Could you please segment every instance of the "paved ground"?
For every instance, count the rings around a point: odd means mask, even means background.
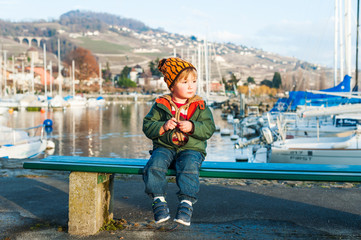
[[[195,206],[193,221],[190,227],[178,226],[171,221],[158,227],[152,222],[151,201],[143,192],[144,188],[140,176],[123,176],[117,175],[115,185],[115,194],[114,213],[115,219],[123,219],[127,221],[123,230],[105,231],[89,237],[81,237],[71,236],[67,233],[68,175],[56,172],[35,171],[31,172],[11,174],[4,174],[0,173],[0,240],[11,239],[107,239],[179,239],[361,239],[361,189],[360,185],[332,183],[319,184],[296,182],[203,179],[199,201]],[[178,187],[171,181],[169,185],[169,193],[167,198],[170,208],[172,217],[174,217],[177,204],[175,194]],[[33,174],[40,174],[40,177],[32,177]]]

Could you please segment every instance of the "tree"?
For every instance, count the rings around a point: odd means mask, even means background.
[[[120,78],[118,82],[118,85],[121,87],[126,88],[135,87],[137,86],[136,83],[131,80],[132,79],[126,78]]]
[[[102,69],[102,78],[106,80],[104,81],[110,81],[112,77],[112,74],[110,70],[109,62],[106,62],[106,69]]]
[[[79,47],[67,54],[64,61],[68,66],[72,66],[72,62],[74,59],[75,63],[75,78],[79,79],[80,80],[87,80],[91,78],[97,78],[99,73],[99,67],[96,59],[94,55],[89,50]]]
[[[270,88],[274,87],[273,86],[273,82],[269,80],[265,79],[266,80],[261,81],[260,85],[264,85],[269,87]]]
[[[125,66],[121,72],[119,77],[118,80],[118,84],[120,87],[127,88],[132,87],[136,87],[136,83],[132,81],[129,77],[131,69],[130,67],[126,66]]]
[[[231,79],[227,81],[223,78],[222,79],[223,84],[224,84],[226,92],[227,91],[232,91],[234,90],[234,86],[237,86],[237,84],[239,81],[239,79],[237,79],[234,73],[231,73]]]
[[[160,77],[161,76],[161,72],[158,69],[159,58],[155,59],[154,61],[150,61],[148,66],[149,66],[152,76],[156,76]]]
[[[127,66],[125,66],[121,72],[120,74],[120,78],[129,78],[131,70],[131,68]]]
[[[282,83],[281,76],[279,72],[275,72],[273,77],[272,84],[273,87],[279,89],[281,87]]]
[[[253,77],[249,76],[247,79],[247,83],[250,84],[255,84],[255,81]]]
[[[60,41],[59,40],[60,45],[60,50],[61,58],[63,61],[63,57],[67,55],[76,48],[75,44],[65,38],[59,37],[60,36],[55,36],[53,37],[52,37],[46,41],[47,51],[54,53],[56,56],[58,53],[58,38]]]
[[[229,90],[231,91],[235,88],[232,86],[236,86],[239,81],[239,78],[238,80],[233,72],[231,75],[231,79],[229,80],[228,81],[226,85],[226,90]]]

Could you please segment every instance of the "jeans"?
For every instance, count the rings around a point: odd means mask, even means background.
[[[171,150],[166,148],[159,147],[154,149],[150,158],[144,169],[143,175],[143,179],[145,183],[145,192],[152,197],[162,196],[166,196],[167,184],[166,173],[167,173],[169,166],[174,164],[176,172],[176,182],[179,189],[177,193],[179,201],[188,200],[194,203],[198,200],[196,196],[199,191],[200,186],[199,179],[199,169],[205,157],[200,152],[193,150],[184,150],[177,153],[175,150]]]

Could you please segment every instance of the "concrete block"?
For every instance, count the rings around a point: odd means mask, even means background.
[[[113,218],[112,200],[114,175],[110,174],[83,172],[71,172],[69,178],[69,212],[68,233],[74,235],[92,235],[97,233],[104,224]]]

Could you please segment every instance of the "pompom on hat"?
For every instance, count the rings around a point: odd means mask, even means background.
[[[163,59],[159,61],[158,67],[159,71],[163,73],[164,77],[164,81],[165,81],[169,89],[173,86],[178,77],[184,70],[188,69],[192,69],[196,70],[196,68],[190,63],[182,59],[174,57],[170,57],[172,58]]]

